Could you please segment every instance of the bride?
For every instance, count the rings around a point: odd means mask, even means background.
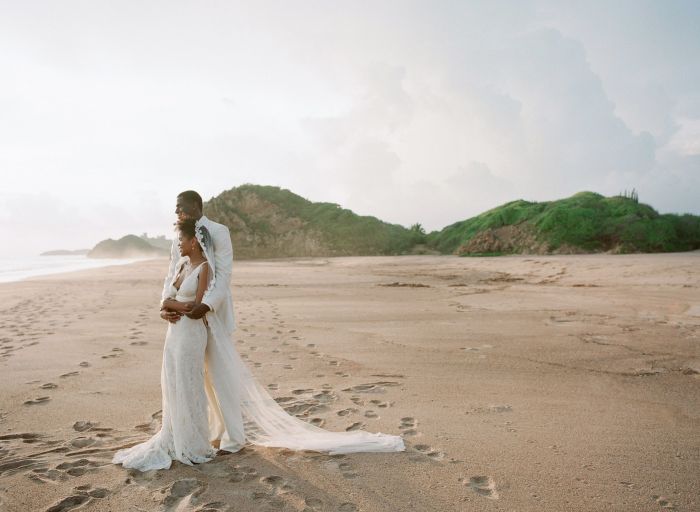
[[[189,465],[211,461],[219,450],[237,452],[247,443],[263,446],[326,452],[333,454],[359,452],[392,452],[405,450],[403,439],[399,436],[362,431],[334,432],[322,429],[287,413],[255,378],[239,355],[231,339],[227,321],[232,322],[232,310],[228,285],[231,273],[217,272],[217,266],[225,267],[228,258],[221,259],[221,253],[231,252],[230,235],[227,228],[201,215],[201,199],[196,192],[189,191],[178,196],[178,243],[180,259],[172,255],[171,270],[165,284],[163,305],[170,313],[164,348],[161,373],[162,409],[162,426],[158,433],[146,441],[116,452],[111,462],[142,471],[170,468],[173,459]],[[218,278],[223,278],[230,300],[218,301],[210,298]]]

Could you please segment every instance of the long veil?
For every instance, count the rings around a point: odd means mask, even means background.
[[[233,343],[215,314],[207,314],[206,318],[210,328],[205,359],[205,388],[209,404],[210,441],[219,440],[221,450],[238,451],[246,442],[267,447],[283,447],[295,450],[312,450],[334,454],[358,452],[392,452],[406,450],[401,436],[359,430],[343,432],[328,431],[294,416],[283,409],[253,375],[247,365],[241,358]],[[211,237],[204,226],[197,228],[196,235],[211,267],[208,289],[215,284],[215,262]]]

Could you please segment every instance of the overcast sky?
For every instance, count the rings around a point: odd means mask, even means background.
[[[407,226],[418,221],[432,231],[513,199],[554,200],[585,189],[609,195],[635,187],[641,200],[662,212],[700,213],[700,2],[694,1],[414,1],[125,1],[0,1],[0,223],[4,240],[22,240],[16,251],[30,253],[59,248],[89,248],[102,239],[134,233],[170,234],[176,194],[192,187],[207,199],[244,182],[281,186],[311,200],[335,202],[356,212]]]

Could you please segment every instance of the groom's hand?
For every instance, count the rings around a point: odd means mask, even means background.
[[[203,317],[210,309],[206,304],[201,303],[196,306],[189,312],[184,314],[188,317],[192,319],[199,319]]]
[[[160,311],[160,317],[172,323],[175,323],[181,318],[182,314],[178,312],[170,310],[164,309]]]

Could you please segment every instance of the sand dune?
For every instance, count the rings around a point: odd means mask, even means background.
[[[407,452],[336,455],[249,446],[235,454],[221,452],[213,462],[191,467],[175,462],[170,470],[142,473],[109,463],[114,450],[144,441],[160,428],[160,367],[166,324],[158,316],[157,306],[167,261],[155,260],[0,285],[0,511],[74,510],[311,511],[628,510],[632,511],[697,510],[700,504],[697,476],[700,472],[700,252],[680,254],[464,258],[440,256],[313,258],[236,262],[232,286],[238,327],[234,336],[239,352],[285,410],[331,431],[362,429],[403,435]]]

